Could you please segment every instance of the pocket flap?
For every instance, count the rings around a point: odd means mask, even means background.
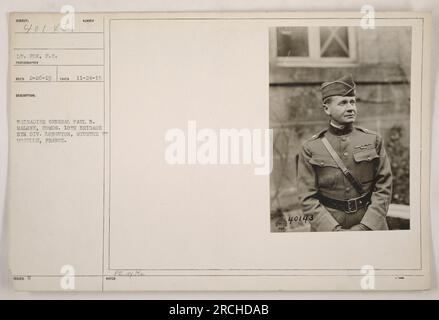
[[[364,150],[354,153],[354,160],[357,162],[367,161],[371,161],[377,158],[379,158],[379,156],[377,153],[375,148],[371,148],[373,149],[368,149]]]
[[[334,160],[328,155],[329,156],[321,155],[313,155],[311,159],[308,161],[312,164],[321,167],[333,167],[338,168],[338,167]]]

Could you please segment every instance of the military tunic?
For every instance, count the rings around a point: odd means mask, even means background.
[[[311,226],[311,231],[333,231],[338,225],[347,230],[355,225],[362,224],[372,230],[384,230],[388,229],[386,218],[392,191],[392,176],[390,164],[381,137],[377,133],[358,127],[348,126],[344,131],[330,125],[328,129],[322,131],[303,143],[298,162],[298,183],[299,199],[302,205],[304,215],[308,216],[312,215]],[[335,162],[321,141],[324,135],[351,173],[361,184],[366,193],[371,192],[370,205],[353,212],[347,212],[325,206],[319,201],[319,194],[331,199],[348,200],[362,196],[352,185]]]

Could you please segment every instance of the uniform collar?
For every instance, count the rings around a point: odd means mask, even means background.
[[[329,125],[329,129],[328,131],[333,134],[338,136],[343,135],[345,135],[351,133],[353,129],[353,124],[351,123],[345,125],[341,127],[335,126],[330,120]]]

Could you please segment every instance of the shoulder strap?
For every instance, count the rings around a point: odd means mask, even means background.
[[[323,133],[324,134],[328,129],[326,128],[320,131],[316,134],[313,135],[310,139],[310,140],[314,140],[321,137]]]
[[[348,180],[353,186],[360,195],[363,195],[365,192],[362,186],[349,170],[344,164],[343,162],[336,152],[330,144],[326,137],[322,137],[322,141],[325,147],[330,154],[331,156]]]

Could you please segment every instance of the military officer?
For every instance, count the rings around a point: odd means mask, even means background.
[[[321,87],[323,110],[329,117],[328,127],[304,142],[298,159],[298,181],[299,199],[301,203],[304,215],[310,217],[311,231],[345,231],[388,230],[386,218],[392,191],[392,176],[390,164],[380,135],[369,130],[353,125],[357,116],[357,111],[355,93],[356,86],[351,76],[346,76],[337,80],[323,83]]]

